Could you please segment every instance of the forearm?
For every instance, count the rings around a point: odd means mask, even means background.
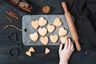
[[[68,64],[68,62],[66,61],[60,61],[59,64]]]

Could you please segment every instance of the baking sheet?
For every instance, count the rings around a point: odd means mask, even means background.
[[[58,34],[58,29],[63,26],[64,27],[68,30],[68,36],[72,37],[71,36],[71,34],[70,34],[68,26],[64,15],[25,15],[24,17],[23,15],[22,22],[22,30],[23,28],[22,35],[22,41],[24,45],[42,45],[42,43],[41,43],[39,38],[37,42],[32,41],[29,36],[31,33],[37,32],[37,29],[36,31],[33,27],[32,29],[31,23],[33,19],[34,20],[41,18],[39,17],[43,17],[48,20],[48,24],[52,24],[54,20],[56,17],[60,17],[63,23],[63,25],[59,27],[56,27],[56,30],[54,32],[50,33],[47,34],[48,37],[50,34]],[[49,39],[48,45],[58,45],[60,44],[60,40],[56,41],[58,42],[54,44],[52,44],[50,40]],[[26,29],[26,30],[25,31],[25,29]]]

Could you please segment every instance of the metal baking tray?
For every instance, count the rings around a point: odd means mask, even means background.
[[[63,25],[62,26],[66,28],[68,31],[68,36],[71,37],[71,34],[70,34],[68,26],[64,15],[25,15],[24,17],[23,15],[22,22],[22,30],[23,28],[22,35],[22,41],[24,45],[42,45],[42,43],[41,43],[39,38],[37,42],[32,41],[29,36],[31,33],[37,32],[37,30],[34,30],[31,25],[32,20],[39,19],[41,17],[43,17],[47,19],[48,20],[48,24],[52,24],[54,20],[56,17],[60,17],[63,22]],[[54,32],[49,34],[48,32],[47,36],[49,36],[51,34],[58,34],[58,30],[59,28],[58,26]],[[52,44],[50,40],[49,39],[48,45],[58,45],[60,44],[60,40],[57,41],[57,43],[53,44]]]

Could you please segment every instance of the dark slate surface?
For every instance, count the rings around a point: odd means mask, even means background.
[[[22,44],[22,40],[21,35],[23,33],[15,29],[10,27],[8,29],[4,29],[2,28],[8,24],[11,24],[16,26],[21,29],[22,28],[21,25],[22,27],[21,19],[18,21],[11,22],[7,19],[6,19],[4,15],[5,15],[5,10],[7,9],[11,9],[18,13],[21,17],[21,18],[27,13],[24,13],[21,11],[10,5],[3,0],[0,0],[0,64],[57,64],[59,63],[58,50],[58,46],[35,46],[33,47],[37,50],[36,53],[34,53],[32,57],[29,57],[25,55],[26,50],[29,50],[27,49],[31,47],[29,46],[23,46]],[[76,28],[78,28],[78,32],[80,40],[80,43],[82,47],[82,51],[80,52],[74,51],[74,52],[71,57],[69,61],[69,64],[96,64],[96,50],[94,45],[92,45],[90,40],[88,40],[88,38],[83,34],[81,33],[83,32],[79,30],[79,27]],[[34,5],[34,9],[33,14],[43,14],[40,10],[40,9],[43,5],[48,4],[52,7],[52,10],[50,14],[63,14],[63,12],[60,4],[62,0],[28,0],[26,1],[30,1],[31,4]],[[51,53],[47,55],[44,55],[44,48],[46,48],[47,47],[51,49]],[[10,37],[14,39],[15,40],[9,40],[8,38],[13,32],[14,34],[14,35]],[[17,40],[15,39],[17,36]],[[12,51],[13,49],[13,53]],[[15,57],[14,55],[15,53]],[[10,54],[11,53],[13,54]]]

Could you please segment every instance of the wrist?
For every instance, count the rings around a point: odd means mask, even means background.
[[[68,61],[65,61],[61,60],[60,59],[59,64],[68,64]]]

